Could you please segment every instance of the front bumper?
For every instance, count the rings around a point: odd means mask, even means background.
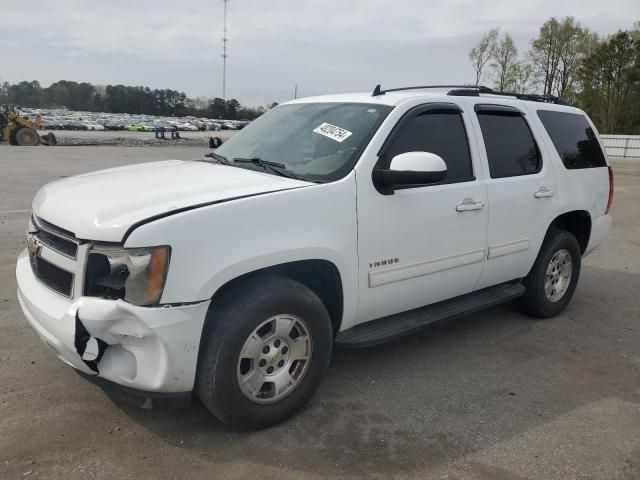
[[[141,391],[170,393],[179,392],[191,392],[194,384],[200,338],[209,301],[177,306],[165,306],[154,308],[134,306],[122,300],[110,300],[88,297],[81,297],[71,300],[57,294],[38,281],[31,268],[28,254],[25,250],[18,258],[16,270],[19,302],[28,321],[50,350],[61,360],[85,374],[94,375],[123,386]],[[87,343],[87,334],[103,346],[99,356],[82,351]],[[78,345],[83,345],[79,354]]]

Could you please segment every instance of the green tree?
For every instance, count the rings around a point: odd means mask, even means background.
[[[553,17],[541,26],[538,37],[532,40],[528,56],[536,79],[542,86],[543,94],[550,95],[554,94],[561,98],[571,100],[575,92],[574,87],[577,77],[579,66],[593,44],[594,35],[584,28],[572,17],[566,17],[560,21]]]
[[[591,116],[600,130],[607,133],[640,133],[640,108],[638,104],[640,97],[640,41],[634,39],[630,32],[620,31],[604,41],[588,55],[580,67],[579,74],[581,85],[581,91],[579,96],[580,104]]]
[[[42,105],[43,91],[38,81],[26,82],[28,81],[23,81],[17,84],[9,85],[7,89],[7,96],[8,103],[14,104],[18,106],[31,107],[39,107]]]
[[[534,88],[533,81],[533,68],[531,64],[523,61],[517,61],[508,66],[506,73],[504,83],[504,90],[519,93],[528,93]]]
[[[241,107],[240,103],[236,99],[232,99],[225,102],[225,118],[232,120],[238,119],[238,112],[240,111]]]
[[[225,117],[226,113],[226,104],[224,99],[217,97],[210,101],[207,111],[209,117],[211,118],[220,119]]]

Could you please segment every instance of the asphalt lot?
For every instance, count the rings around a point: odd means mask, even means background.
[[[506,304],[371,350],[336,350],[327,378],[309,405],[297,417],[272,429],[249,434],[230,431],[198,405],[184,411],[148,411],[117,404],[51,355],[22,317],[17,301],[14,273],[15,259],[24,246],[24,234],[32,197],[43,183],[81,172],[142,161],[171,158],[194,159],[206,151],[193,148],[82,147],[0,147],[0,346],[0,479],[108,479],[173,478],[276,479],[312,478],[531,479],[640,479],[640,160],[615,160],[616,190],[613,211],[615,222],[611,236],[603,246],[584,261],[580,283],[570,307],[558,318],[537,322],[521,314],[515,304]]]

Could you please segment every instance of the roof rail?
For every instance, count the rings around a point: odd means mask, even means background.
[[[433,85],[417,86],[413,86],[394,88],[382,90],[379,83],[374,89],[371,96],[377,96],[382,95],[388,92],[403,91],[410,90],[431,89],[435,88],[444,89],[470,89],[482,92],[484,90],[492,90],[488,88],[483,86],[463,85]]]
[[[473,87],[468,89],[453,90],[449,91],[446,95],[457,96],[479,96],[480,93],[513,97],[522,100],[557,104],[562,105],[570,105],[570,104],[561,100],[557,96],[550,95],[530,94],[505,91],[494,91],[493,89],[486,87],[481,87],[477,88]]]
[[[380,84],[377,84],[372,93],[372,96],[378,96],[389,92],[437,88],[442,89],[451,89],[446,94],[452,96],[478,96],[481,94],[488,94],[513,97],[522,100],[557,104],[562,105],[571,105],[561,100],[557,97],[552,95],[528,94],[523,93],[496,91],[488,87],[480,85],[437,85],[415,86],[395,88],[382,90]]]

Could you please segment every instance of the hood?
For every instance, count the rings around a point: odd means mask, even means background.
[[[131,225],[155,216],[162,216],[174,211],[221,201],[311,185],[310,183],[237,167],[226,166],[208,162],[169,160],[159,162],[145,163],[88,173],[56,181],[41,188],[33,202],[33,211],[35,215],[50,223],[74,233],[76,238],[112,242],[120,242]]]

